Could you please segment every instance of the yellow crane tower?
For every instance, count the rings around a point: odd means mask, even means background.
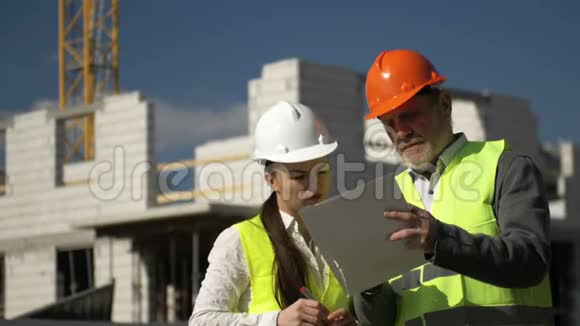
[[[119,93],[119,0],[59,0],[58,4],[59,20],[59,101],[60,109],[64,111],[68,106],[89,105],[101,98],[106,94]],[[89,115],[68,121],[64,163],[74,160],[92,160],[94,156],[94,115]]]

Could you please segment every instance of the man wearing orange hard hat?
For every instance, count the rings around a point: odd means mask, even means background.
[[[361,324],[384,325],[513,325],[522,324],[553,325],[551,294],[548,271],[550,262],[549,211],[540,173],[530,157],[512,152],[504,140],[477,142],[467,140],[463,133],[454,133],[452,126],[452,101],[448,92],[437,87],[446,80],[426,57],[412,50],[393,50],[380,53],[368,71],[366,82],[366,95],[370,112],[365,119],[380,119],[406,168],[394,177],[405,199],[414,208],[407,212],[385,212],[385,218],[401,221],[402,228],[390,235],[390,241],[404,241],[409,248],[424,251],[425,263],[355,297],[355,309]]]

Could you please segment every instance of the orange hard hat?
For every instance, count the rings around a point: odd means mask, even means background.
[[[446,78],[438,73],[429,60],[418,52],[404,49],[384,51],[378,55],[368,72],[366,78],[366,96],[368,105],[370,109],[370,113],[365,116],[366,120],[372,119],[396,109],[410,99],[422,89],[426,86],[442,83]]]

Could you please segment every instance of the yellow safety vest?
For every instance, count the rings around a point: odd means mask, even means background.
[[[550,283],[548,274],[538,285],[527,288],[504,288],[485,283],[443,268],[427,263],[390,280],[391,287],[398,295],[396,325],[458,325],[481,324],[489,325],[522,324],[532,324],[551,325],[553,321]],[[444,223],[456,225],[472,234],[483,234],[495,237],[501,235],[492,206],[492,201],[494,196],[496,171],[501,154],[509,148],[504,140],[489,142],[468,142],[445,169],[440,179],[431,212],[433,216]],[[408,169],[395,177],[406,201],[420,208],[424,209],[420,196],[416,189],[411,175]]]
[[[248,313],[255,314],[279,310],[281,309],[276,300],[274,291],[275,287],[275,273],[273,266],[275,255],[273,247],[259,215],[248,220],[235,225],[239,232],[249,272],[252,298]],[[349,299],[346,293],[330,269],[331,268],[327,268],[325,280],[326,287],[322,288],[318,286],[311,273],[307,273],[307,286],[314,297],[326,307],[330,311],[334,311],[340,308],[347,308]]]

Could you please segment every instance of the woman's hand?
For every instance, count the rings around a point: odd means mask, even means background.
[[[329,325],[328,319],[327,317],[329,312],[327,310],[322,304],[314,300],[300,299],[290,306],[280,312],[278,316],[277,323],[278,326],[299,326],[308,325],[325,326]]]
[[[330,323],[329,325],[334,326],[354,326],[358,325],[356,319],[352,314],[352,313],[344,309],[340,309],[328,315],[328,319]]]

